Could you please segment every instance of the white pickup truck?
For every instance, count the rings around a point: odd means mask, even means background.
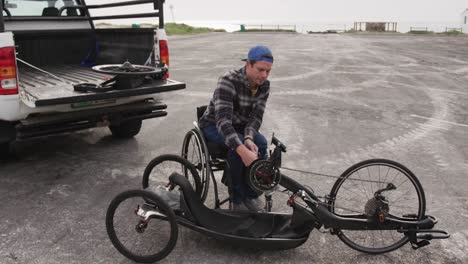
[[[165,116],[167,106],[158,99],[158,93],[186,88],[185,84],[168,78],[169,55],[164,24],[163,8],[164,0],[151,0],[115,1],[109,4],[87,5],[84,0],[0,0],[2,12],[0,16],[0,157],[8,156],[12,142],[101,126],[108,126],[113,136],[126,138],[132,137],[140,131],[142,120]],[[144,18],[154,18],[158,28],[121,28],[99,29],[95,28],[96,21],[113,19]],[[138,5],[143,7],[139,10],[152,11],[147,13],[92,16],[93,10],[107,10],[113,8],[125,8],[129,10]],[[130,69],[154,69],[148,73],[144,71],[133,73],[121,65],[128,66],[130,61]],[[134,67],[134,65],[146,65],[146,67]],[[76,88],[95,88],[85,90]]]

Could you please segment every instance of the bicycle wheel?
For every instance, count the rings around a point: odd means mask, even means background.
[[[149,66],[138,65],[132,64],[129,62],[125,62],[122,64],[115,64],[99,65],[92,67],[92,70],[101,73],[117,75],[141,75],[154,74],[161,73],[162,69],[160,68]]]
[[[156,195],[150,192],[142,190],[130,190],[117,195],[111,202],[108,208],[106,216],[106,227],[108,235],[112,243],[121,254],[134,261],[148,263],[158,261],[166,257],[172,251],[176,244],[178,235],[178,227],[174,213],[170,207]]]
[[[188,179],[196,193],[200,196],[202,191],[201,181],[198,173],[195,167],[191,163],[181,156],[169,154],[165,154],[157,157],[150,161],[150,162],[145,168],[142,181],[142,185],[144,189],[149,187],[152,190],[158,186],[167,185],[168,181],[168,177],[174,172],[177,172],[184,176]]]
[[[210,181],[209,155],[204,140],[200,134],[196,129],[191,129],[186,135],[183,142],[182,151],[182,156],[195,166],[200,176],[201,182],[201,194],[200,198],[203,203],[206,199],[208,194]]]
[[[371,216],[381,204],[374,199],[374,194],[379,190],[385,189],[390,182],[396,187],[395,189],[383,191],[382,194],[388,202],[388,213],[394,216],[401,217],[409,215],[414,216],[415,220],[421,220],[425,213],[425,197],[423,189],[420,183],[414,174],[408,169],[402,165],[393,161],[382,159],[373,159],[360,162],[347,169],[335,183],[330,193],[329,208],[330,211],[340,216],[361,215]],[[371,254],[379,254],[392,251],[402,246],[408,242],[408,237],[396,230],[335,230],[339,238],[347,245],[356,250]]]

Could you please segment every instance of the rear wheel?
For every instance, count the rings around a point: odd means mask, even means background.
[[[201,184],[201,199],[203,203],[206,199],[208,194],[209,188],[210,179],[209,160],[209,155],[203,140],[202,135],[195,129],[191,129],[186,135],[183,142],[182,151],[182,156],[195,166],[200,176]]]
[[[0,145],[0,159],[7,159],[10,155],[10,142],[1,142]]]
[[[358,163],[347,169],[335,183],[330,194],[329,210],[339,216],[362,215],[369,217],[374,217],[379,210],[385,209],[391,216],[402,217],[412,215],[415,220],[421,220],[425,213],[425,195],[422,187],[415,175],[408,169],[402,165],[393,161],[381,159],[373,159]],[[347,245],[356,250],[371,254],[378,254],[392,251],[404,245],[409,241],[407,236],[394,230],[338,230],[337,228],[336,232],[339,238]],[[380,200],[375,198],[375,193],[380,190],[387,188],[391,184],[395,187],[381,192],[389,206]]]
[[[110,240],[119,252],[133,261],[148,263],[158,261],[166,257],[175,247],[178,235],[178,228],[174,212],[167,204],[156,195],[150,192],[142,190],[131,190],[122,193],[116,196],[109,205],[106,216],[106,227]]]
[[[143,175],[142,184],[143,188],[148,188],[152,190],[157,187],[168,183],[168,178],[172,173],[176,172],[180,174],[185,176],[190,182],[192,187],[199,197],[201,196],[202,188],[200,178],[196,169],[191,163],[182,157],[175,155],[170,154],[166,154],[157,157],[150,161],[150,162],[146,167]]]
[[[117,137],[118,138],[131,138],[138,134],[141,129],[142,124],[142,120],[131,120],[123,122],[121,124],[117,125],[110,125],[109,128],[113,136]]]

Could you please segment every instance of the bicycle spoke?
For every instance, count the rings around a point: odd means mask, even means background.
[[[369,167],[366,168],[368,173],[369,178],[368,179],[370,180],[372,178],[370,174]],[[371,184],[370,183],[372,193],[371,191],[372,195],[374,192],[373,185]]]

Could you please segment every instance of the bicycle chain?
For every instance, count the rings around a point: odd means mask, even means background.
[[[281,169],[290,170],[288,171],[293,171],[301,173],[309,174],[319,176],[332,178],[341,179],[345,179],[345,177],[332,175],[326,174],[318,173],[307,171],[295,169],[285,167],[281,167]],[[365,182],[382,183],[388,184],[390,182],[385,182],[372,180],[354,179],[347,178],[348,180]]]

